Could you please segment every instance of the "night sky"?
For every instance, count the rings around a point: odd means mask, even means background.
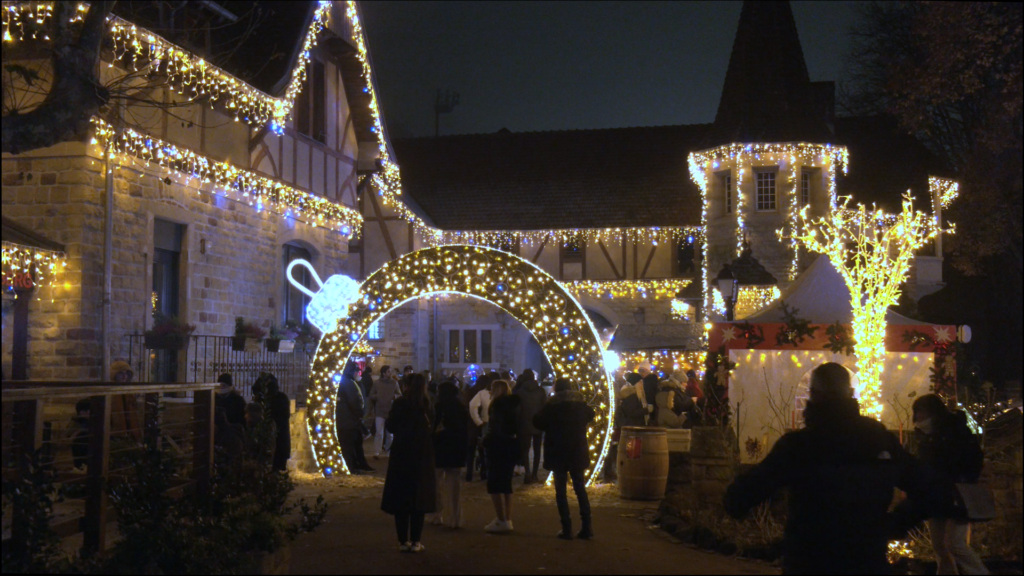
[[[488,133],[506,127],[514,132],[703,123],[714,120],[741,8],[740,2],[641,2],[586,3],[466,2],[360,2],[385,118],[391,138],[434,135],[434,101],[437,88],[459,91],[462,101],[452,114],[441,116],[441,134]],[[793,9],[811,80],[843,80],[844,56],[849,46],[847,30],[856,18],[856,2],[792,2]]]

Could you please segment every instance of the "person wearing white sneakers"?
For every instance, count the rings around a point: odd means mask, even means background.
[[[484,440],[488,470],[487,485],[487,492],[491,495],[497,518],[485,527],[485,531],[491,533],[507,533],[513,531],[512,518],[512,481],[514,469],[519,457],[518,423],[521,406],[521,399],[511,394],[511,384],[505,380],[495,380],[490,387],[491,397],[489,407],[488,432]]]
[[[394,401],[385,425],[387,430],[394,435],[393,444],[382,497],[381,510],[394,516],[400,552],[419,553],[425,549],[420,542],[426,514],[436,512],[437,508],[434,454],[429,411],[429,402],[426,397],[426,383],[422,374],[412,374],[404,379],[405,394]]]

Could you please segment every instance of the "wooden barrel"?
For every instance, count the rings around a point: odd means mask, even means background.
[[[618,485],[621,498],[633,500],[659,500],[665,496],[669,466],[669,454],[666,430],[662,428],[636,427],[622,427],[617,457]]]

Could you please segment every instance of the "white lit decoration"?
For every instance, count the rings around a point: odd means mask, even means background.
[[[620,367],[621,361],[619,353],[609,350],[603,350],[602,355],[603,361],[606,372],[610,375],[616,371]]]
[[[115,58],[108,64],[111,68],[117,64],[136,72],[147,70],[167,77],[167,83],[191,101],[208,99],[211,104],[221,102],[236,121],[242,121],[257,127],[266,125],[276,133],[281,133],[305,80],[312,50],[316,45],[320,34],[328,25],[331,2],[321,0],[314,11],[312,21],[303,38],[303,44],[291,73],[289,83],[282,97],[273,97],[230,74],[217,66],[148,30],[144,29],[113,15],[108,16],[108,33]],[[26,40],[27,22],[35,30],[42,28],[52,16],[52,2],[17,2],[3,5],[3,36],[5,43]],[[79,4],[75,22],[80,21],[88,9],[85,4]],[[36,33],[32,33],[31,39],[38,39]]]
[[[322,282],[314,268],[307,260],[297,259],[288,264],[286,271],[286,277],[291,285],[312,299],[307,306],[306,314],[309,322],[325,334],[337,330],[338,322],[348,316],[349,305],[353,304],[361,298],[360,283],[352,278],[342,275],[332,275],[326,283]],[[292,272],[298,265],[306,268],[319,288],[319,292],[314,292],[295,279]]]
[[[354,348],[372,324],[406,302],[440,293],[456,293],[485,300],[507,312],[532,332],[559,377],[567,378],[577,385],[598,416],[587,428],[592,467],[587,472],[590,484],[598,476],[609,448],[614,411],[612,382],[605,369],[600,338],[579,302],[548,274],[528,261],[493,248],[454,245],[428,248],[407,254],[385,264],[363,283],[356,303],[345,305],[353,294],[339,287],[342,303],[332,307],[329,316],[339,315],[342,308],[347,308],[347,316],[324,334],[313,363],[308,394],[307,422],[314,454],[323,473],[328,476],[346,471],[336,434],[334,401],[343,369]]]
[[[244,202],[258,210],[273,209],[282,215],[303,219],[311,225],[339,230],[343,235],[351,238],[358,233],[362,219],[359,211],[318,196],[291,187],[283,183],[224,162],[212,160],[181,147],[127,128],[116,130],[100,118],[92,118],[96,128],[95,144],[104,150],[109,146],[112,153],[120,154],[126,162],[140,161],[145,165],[155,164],[181,174],[187,179],[209,184],[237,194],[237,200]]]
[[[807,232],[795,238],[810,250],[825,254],[844,279],[850,293],[853,316],[852,324],[861,406],[865,413],[877,419],[881,417],[884,405],[881,395],[881,380],[885,357],[886,314],[889,307],[895,305],[901,292],[900,286],[906,280],[914,250],[941,232],[932,217],[913,209],[912,198],[907,194],[903,200],[902,213],[892,216],[876,209],[868,210],[864,205],[848,208],[849,198],[844,197],[840,206],[830,216],[808,223]],[[807,213],[806,206],[800,216],[806,223]]]

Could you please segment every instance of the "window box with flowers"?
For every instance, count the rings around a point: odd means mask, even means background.
[[[256,348],[266,335],[266,331],[253,322],[245,322],[244,317],[236,317],[235,324],[235,333],[232,339],[232,349],[235,351],[245,351],[249,348],[250,341],[252,341]]]

